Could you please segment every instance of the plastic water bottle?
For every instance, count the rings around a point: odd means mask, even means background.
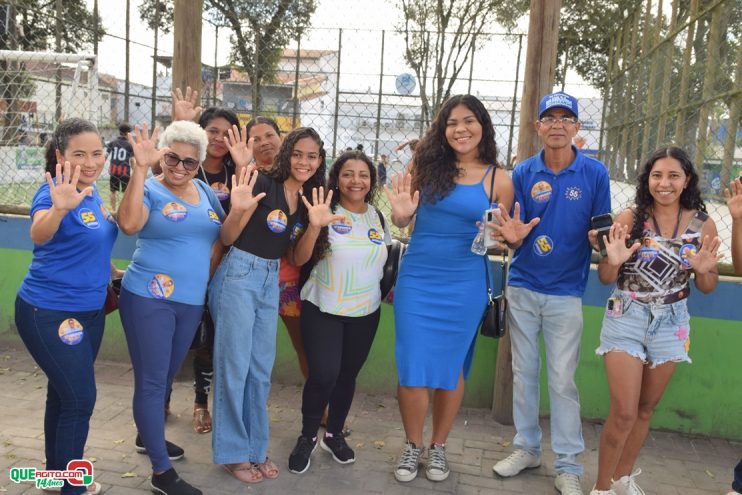
[[[472,243],[471,247],[471,251],[475,254],[480,255],[484,255],[487,253],[487,249],[485,245],[484,232],[484,222],[480,222],[478,232]]]

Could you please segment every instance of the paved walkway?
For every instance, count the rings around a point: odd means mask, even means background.
[[[314,453],[310,470],[302,476],[288,472],[286,462],[300,430],[300,387],[275,385],[270,399],[271,441],[270,454],[282,471],[278,479],[250,486],[242,484],[211,463],[210,435],[196,435],[191,428],[192,394],[190,382],[184,379],[174,385],[172,414],[167,423],[167,438],[187,449],[185,460],[175,462],[176,469],[184,478],[209,494],[259,493],[276,494],[414,494],[437,493],[478,494],[558,494],[553,487],[553,453],[546,450],[543,466],[510,479],[496,478],[491,466],[510,452],[514,427],[496,424],[485,409],[464,409],[459,414],[447,446],[452,473],[448,480],[440,483],[429,482],[422,472],[412,483],[400,484],[393,478],[392,469],[404,438],[395,397],[357,394],[348,422],[354,431],[348,442],[356,451],[357,463],[345,466],[337,464],[320,448]],[[132,375],[130,365],[98,361],[97,366],[98,400],[92,419],[86,455],[95,462],[95,479],[103,485],[105,494],[120,495],[141,494],[149,491],[150,466],[147,457],[134,452],[135,429],[131,413]],[[40,494],[30,484],[15,484],[9,480],[9,468],[13,466],[43,467],[43,439],[42,430],[46,380],[24,349],[0,348],[0,492],[12,494]],[[652,432],[638,462],[643,471],[639,481],[647,494],[676,495],[724,494],[728,491],[733,466],[742,452],[742,444],[718,439],[694,438],[666,432]],[[582,485],[587,494],[595,478],[600,425],[584,423],[586,451],[582,458],[587,470]],[[548,421],[544,421],[545,439],[548,446]]]

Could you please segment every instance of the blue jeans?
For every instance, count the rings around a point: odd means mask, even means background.
[[[737,492],[742,493],[742,458],[736,466],[734,470],[734,480],[732,484],[732,488]]]
[[[540,373],[539,334],[543,331],[546,353],[551,420],[551,439],[552,449],[556,455],[555,471],[581,475],[584,469],[575,459],[584,449],[581,425],[579,396],[574,377],[578,362],[583,323],[581,298],[573,296],[544,295],[521,287],[508,287],[508,320],[511,333],[513,380],[513,413],[516,432],[514,446],[539,457],[541,453],[541,431],[539,423],[539,379]]]
[[[172,382],[188,351],[203,311],[203,306],[186,304],[172,301],[143,297],[122,289],[119,304],[119,311],[126,338],[134,373],[133,416],[143,444],[146,449],[155,473],[161,473],[172,467],[167,453],[164,430],[164,409],[166,398],[171,390]]]
[[[44,423],[46,468],[50,470],[65,469],[70,460],[83,458],[89,427],[89,422],[96,400],[96,389],[94,371],[94,363],[102,341],[105,318],[103,309],[96,311],[65,311],[51,310],[35,307],[18,296],[15,302],[15,322],[20,336],[33,358],[48,377],[46,405]],[[74,487],[65,482],[62,494],[79,494],[86,491],[86,486]],[[67,330],[76,328],[78,324],[68,325],[72,318],[82,327],[82,333],[72,332],[63,332],[64,338],[60,336],[60,328]]]
[[[262,463],[266,461],[269,438],[269,426],[267,403],[271,385],[271,374],[275,356],[279,296],[278,285],[279,260],[265,259],[233,247],[224,258],[210,284],[208,296],[209,308],[215,324],[214,363],[214,427],[212,435],[213,461],[217,464],[229,464],[245,462]]]

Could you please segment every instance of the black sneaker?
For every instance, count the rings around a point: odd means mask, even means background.
[[[154,493],[165,495],[202,495],[202,491],[194,487],[185,481],[181,479],[173,468],[172,468],[158,475],[153,473],[151,480],[151,488]]]
[[[331,453],[335,461],[341,464],[347,464],[355,462],[355,455],[353,450],[347,444],[343,435],[327,436],[330,434],[326,434],[320,442],[320,447],[324,450]]]
[[[290,455],[288,464],[290,471],[296,474],[301,474],[307,471],[310,465],[310,457],[316,448],[317,444],[316,438],[313,440],[303,436],[300,436],[297,441],[296,445]]]
[[[169,459],[172,460],[181,460],[184,456],[184,450],[180,447],[166,440],[166,447]],[[147,454],[147,451],[142,442],[139,434],[138,434],[135,441],[135,447],[137,452],[141,454]]]

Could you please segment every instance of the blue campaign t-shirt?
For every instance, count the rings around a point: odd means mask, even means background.
[[[521,218],[525,222],[540,216],[540,222],[524,240],[522,246],[515,252],[509,274],[509,285],[526,288],[543,294],[581,296],[585,291],[591,256],[591,248],[588,238],[591,217],[611,212],[610,182],[606,167],[600,162],[584,155],[574,146],[576,156],[572,163],[565,169],[556,174],[545,166],[543,151],[518,165],[512,175],[516,200],[521,206]]]
[[[110,260],[112,248],[118,233],[118,228],[94,186],[92,196],[86,196],[77,207],[64,216],[57,231],[50,240],[42,244],[34,244],[32,261],[27,274],[20,287],[19,294],[29,304],[46,309],[68,311],[94,311],[102,308],[106,297],[106,290],[110,277]],[[48,184],[44,183],[37,191],[32,201],[30,212],[31,217],[40,210],[47,210],[53,207]]]
[[[175,195],[154,176],[144,183],[144,204],[149,210],[149,218],[138,235],[135,252],[121,284],[126,290],[142,297],[168,300],[193,305],[200,305],[204,303],[209,274],[211,249],[219,233],[224,212],[216,195],[203,181],[193,179],[200,196],[197,204],[190,204]]]

